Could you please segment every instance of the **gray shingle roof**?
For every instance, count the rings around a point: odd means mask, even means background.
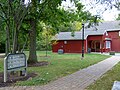
[[[88,35],[102,35],[107,31],[113,31],[120,30],[120,21],[109,21],[105,22],[100,22],[98,26],[93,27],[85,29],[85,32],[84,39],[86,39]],[[74,38],[72,35],[71,37],[71,32],[60,32],[60,33],[55,35],[55,37],[53,37],[53,40],[81,40],[82,38],[82,30],[80,31],[78,31],[74,33]]]

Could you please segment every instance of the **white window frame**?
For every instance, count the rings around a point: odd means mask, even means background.
[[[111,42],[110,41],[106,41],[106,49],[109,48],[111,48]]]

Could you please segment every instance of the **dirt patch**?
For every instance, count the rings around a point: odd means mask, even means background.
[[[28,67],[34,67],[45,66],[51,63],[47,62],[48,61],[41,61],[33,64],[28,64]]]
[[[27,76],[18,76],[17,74],[13,75],[12,74],[11,76],[9,72],[7,76],[8,76],[8,81],[6,82],[4,82],[4,74],[2,73],[0,73],[0,87],[3,87],[15,85],[13,84],[16,83],[18,81],[22,81],[29,80],[29,78],[32,78],[37,76],[37,74],[33,73],[28,73]]]

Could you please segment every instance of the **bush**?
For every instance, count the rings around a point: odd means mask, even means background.
[[[111,55],[115,55],[115,51],[110,51],[109,54]]]
[[[0,53],[5,53],[5,44],[4,43],[0,43]]]

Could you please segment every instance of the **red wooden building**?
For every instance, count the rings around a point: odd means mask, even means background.
[[[92,52],[107,52],[111,51],[120,52],[120,21],[108,21],[110,22],[105,22],[99,23],[99,25],[95,27],[90,27],[92,28],[85,29],[84,38],[84,49],[86,53],[90,48]],[[59,49],[61,49],[65,52],[63,53],[81,53],[82,51],[82,31],[79,31],[74,33],[74,38],[72,35],[71,37],[71,32],[60,32],[58,35],[57,33],[53,39],[52,50],[54,52],[58,52]]]

